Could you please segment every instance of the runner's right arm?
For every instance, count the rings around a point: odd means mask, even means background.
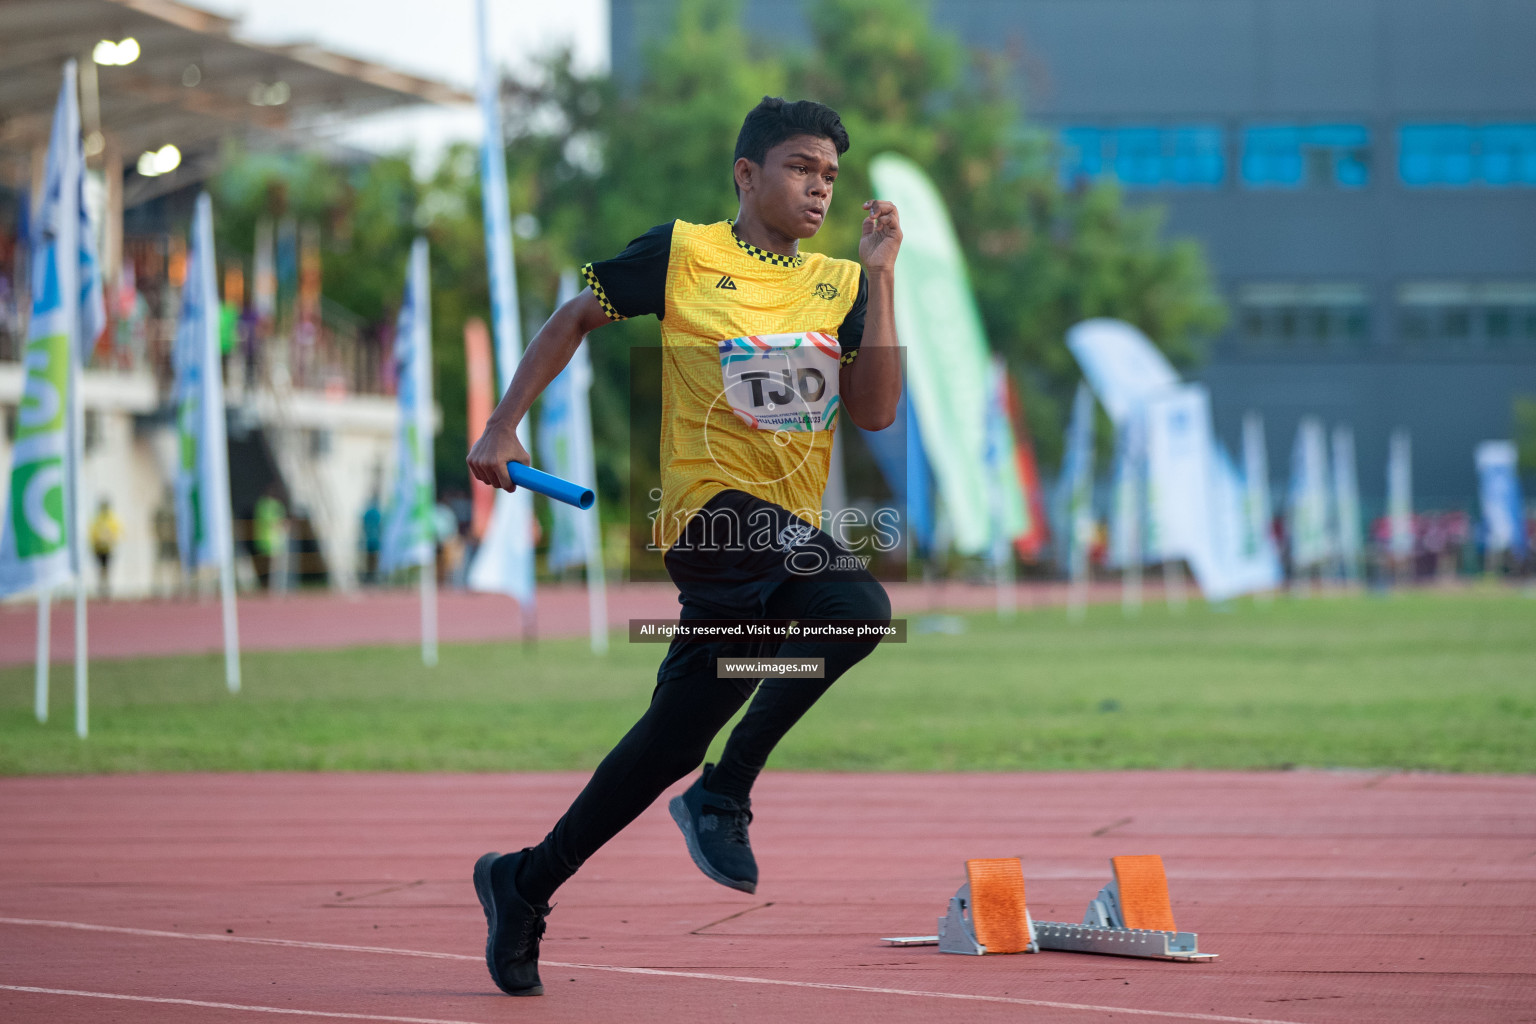
[[[508,460],[530,465],[532,460],[516,436],[516,429],[536,399],[572,358],[584,335],[610,322],[640,315],[664,316],[665,288],[673,225],[669,221],[636,238],[614,259],[586,265],[581,272],[589,287],[559,308],[534,338],[519,363],[511,383],[466,460],[474,478],[506,491],[514,490],[505,468]]]
[[[558,309],[534,337],[519,362],[510,386],[488,420],[480,438],[474,444],[466,460],[472,475],[486,484],[508,491],[514,490],[506,469],[506,462],[513,461],[531,465],[531,458],[516,436],[517,427],[536,399],[571,359],[586,334],[611,321],[591,289],[587,288]]]

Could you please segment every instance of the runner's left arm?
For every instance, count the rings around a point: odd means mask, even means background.
[[[867,304],[858,356],[843,366],[840,375],[840,389],[844,404],[853,422],[865,430],[883,430],[893,422],[901,392],[901,371],[894,312],[894,268],[902,236],[898,212],[894,203],[872,199],[863,205],[869,213],[862,225],[860,255],[867,281]]]

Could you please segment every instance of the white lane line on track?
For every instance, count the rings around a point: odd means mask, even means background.
[[[472,1022],[440,1019],[310,1010],[165,997],[158,997],[4,984],[0,984],[0,990],[34,994],[78,997],[159,1004],[167,1004],[283,1015],[383,1022],[394,1024],[476,1024]]]
[[[1222,1024],[1299,1024],[1293,1021],[1075,1003],[967,993],[955,993],[731,975],[716,973],[540,960],[547,967],[668,978],[677,978],[817,990],[990,1003],[1161,1018],[1218,1022]],[[210,933],[188,933],[50,920],[0,917],[0,925],[30,926],[149,937],[233,943],[477,962],[483,964],[483,956],[404,949]],[[406,1018],[368,1018],[358,1014],[359,1019],[402,1020]]]

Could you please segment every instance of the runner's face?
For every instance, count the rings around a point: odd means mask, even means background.
[[[765,224],[793,238],[811,238],[822,225],[830,204],[838,168],[837,153],[831,139],[801,134],[768,150],[761,169],[753,168],[753,186],[749,194],[758,215]]]

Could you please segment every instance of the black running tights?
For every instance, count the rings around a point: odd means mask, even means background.
[[[767,678],[758,685],[748,710],[729,737],[721,760],[711,774],[711,790],[743,801],[775,746],[835,680],[874,649],[878,641],[806,641],[784,641],[777,650],[745,649],[747,645],[675,644],[662,666],[649,708],[604,760],[563,817],[523,863],[517,880],[524,899],[541,904],[592,855],[655,801],[668,787],[701,765],[712,739],[746,701],[751,689],[716,676],[716,657],[772,655],[783,658],[824,658],[824,679]],[[779,585],[766,602],[766,618],[784,620],[851,619],[885,624],[890,618],[890,602],[881,584],[868,575],[859,580],[794,577]]]

